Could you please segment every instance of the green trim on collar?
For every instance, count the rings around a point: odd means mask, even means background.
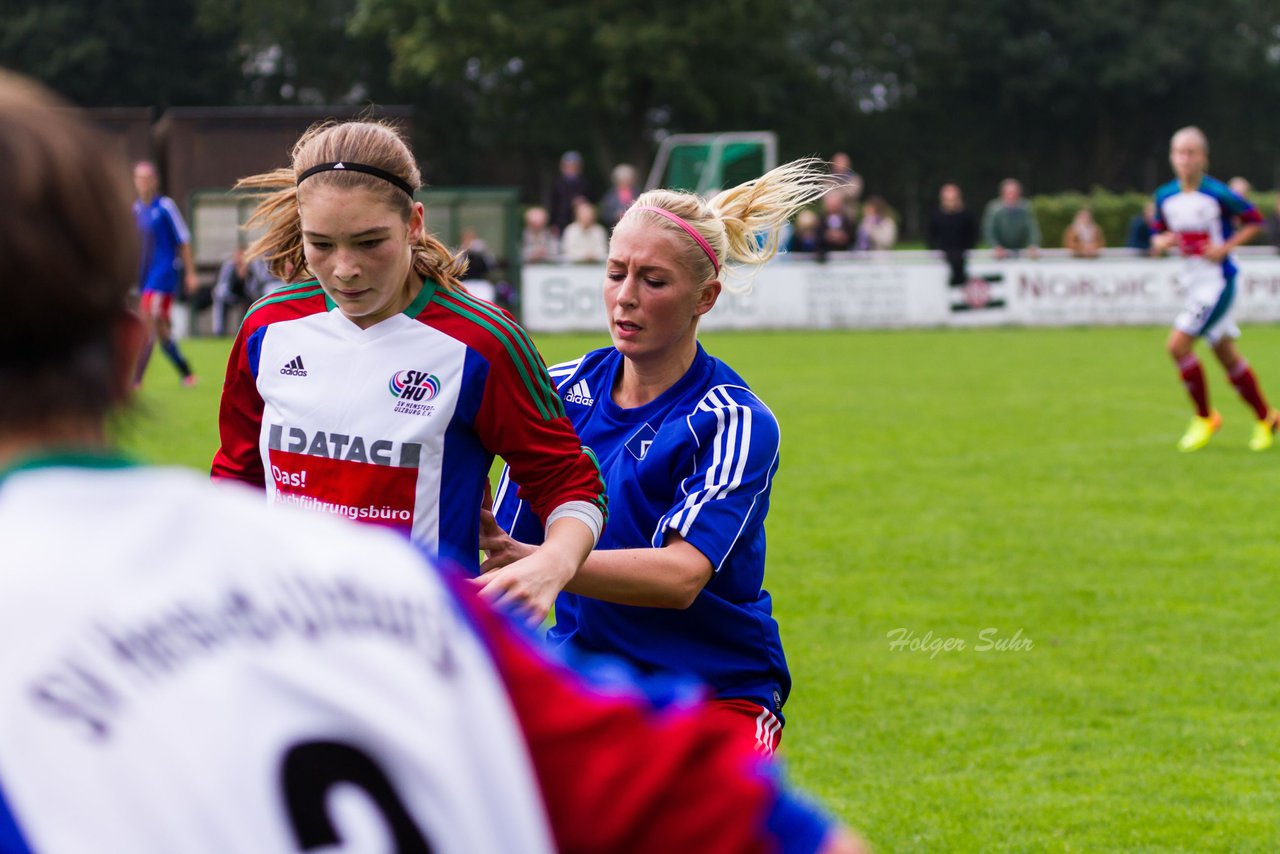
[[[423,311],[439,288],[438,284],[432,280],[426,279],[420,292],[410,305],[406,307],[403,313],[410,318],[415,318]]]
[[[43,468],[66,467],[97,469],[119,469],[133,467],[138,463],[126,458],[117,452],[109,450],[98,451],[90,449],[70,449],[63,451],[45,451],[19,459],[10,465],[0,469],[0,481],[17,472]]]

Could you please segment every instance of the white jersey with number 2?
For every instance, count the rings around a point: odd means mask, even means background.
[[[552,845],[534,775],[510,701],[480,640],[443,585],[397,536],[284,509],[264,513],[260,495],[233,487],[217,490],[190,473],[130,467],[108,461],[60,461],[11,471],[0,486],[0,850],[54,852],[266,852],[303,850],[440,852],[549,851]],[[503,821],[490,820],[498,804]]]

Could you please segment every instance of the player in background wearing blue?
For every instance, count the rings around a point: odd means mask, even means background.
[[[1268,406],[1252,369],[1235,344],[1241,332],[1229,314],[1235,295],[1236,266],[1229,253],[1255,236],[1263,220],[1254,206],[1207,173],[1209,145],[1204,133],[1194,126],[1177,131],[1171,139],[1170,160],[1176,179],[1160,187],[1155,194],[1156,209],[1152,250],[1161,253],[1175,248],[1185,260],[1181,278],[1187,290],[1187,305],[1174,321],[1167,345],[1197,412],[1178,444],[1179,451],[1190,452],[1204,447],[1221,426],[1221,414],[1210,408],[1204,370],[1193,349],[1197,338],[1206,338],[1240,396],[1251,407],[1257,419],[1248,445],[1255,452],[1271,448],[1280,415]]]
[[[549,630],[549,641],[589,652],[617,655],[648,671],[671,671],[695,675],[712,686],[717,707],[740,720],[743,738],[769,754],[779,742],[790,677],[764,579],[766,551],[764,523],[779,459],[780,432],[775,416],[734,370],[708,353],[697,340],[698,320],[715,306],[727,274],[737,265],[763,263],[775,254],[779,229],[791,215],[829,190],[829,173],[822,161],[796,161],[706,200],[693,194],[656,189],[642,195],[615,228],[607,262],[604,298],[612,345],[550,369],[567,412],[583,442],[599,457],[610,505],[610,521],[597,546],[574,576],[557,579],[556,624]],[[505,567],[541,540],[542,530],[505,471],[495,497],[496,524],[482,527],[482,546],[488,554],[479,583],[487,596],[524,602],[527,578]]]
[[[178,370],[184,385],[195,385],[196,378],[172,335],[170,312],[181,274],[186,293],[191,295],[197,290],[198,282],[191,245],[191,235],[177,206],[172,199],[159,193],[159,180],[155,165],[147,160],[134,165],[133,180],[137,196],[133,209],[141,242],[140,289],[139,311],[148,325],[149,338],[137,365],[135,384],[141,383],[155,343],[159,343],[161,349]]]
[[[72,109],[26,79],[0,72],[0,220],[0,277],[18,283],[0,320],[0,649],[0,808],[0,852],[275,852],[313,850],[428,852],[862,852],[857,840],[783,788],[773,768],[744,745],[723,719],[687,698],[658,714],[635,684],[588,685],[545,657],[453,577],[437,573],[400,537],[285,507],[264,513],[260,496],[237,487],[217,488],[190,471],[129,465],[107,448],[104,422],[130,396],[133,367],[147,331],[126,305],[137,259],[123,175],[102,140]],[[53,310],[61,319],[54,327],[38,322]]]

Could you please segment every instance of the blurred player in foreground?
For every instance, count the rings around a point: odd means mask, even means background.
[[[189,472],[130,466],[107,449],[104,421],[127,400],[145,327],[125,306],[136,259],[123,177],[104,143],[69,108],[24,79],[0,72],[0,174],[9,190],[0,197],[0,274],[18,287],[0,323],[0,642],[7,653],[0,668],[0,852],[270,852],[335,847],[353,851],[441,852],[862,850],[851,836],[781,789],[768,764],[743,747],[719,719],[691,702],[656,715],[636,690],[593,690],[550,663],[456,582],[432,570],[402,538],[287,508],[265,513],[259,497],[235,487],[220,488]]]
[[[1229,314],[1235,297],[1236,267],[1230,252],[1256,235],[1262,221],[1256,207],[1207,174],[1209,144],[1203,132],[1194,126],[1178,130],[1171,139],[1170,160],[1176,179],[1160,187],[1155,193],[1156,217],[1152,249],[1158,253],[1175,249],[1185,258],[1181,279],[1188,292],[1185,308],[1175,319],[1167,345],[1197,412],[1177,447],[1187,453],[1204,447],[1221,426],[1221,414],[1210,408],[1204,370],[1193,349],[1197,338],[1206,338],[1242,399],[1251,407],[1257,420],[1248,446],[1255,451],[1270,449],[1280,416],[1268,406],[1251,367],[1235,345],[1241,332]]]
[[[517,474],[504,472],[495,501],[496,521],[510,536],[489,525],[481,539],[490,556],[481,579],[486,595],[525,601],[550,587],[563,588],[549,640],[583,650],[617,655],[646,670],[690,673],[712,686],[718,709],[739,720],[742,736],[767,754],[779,744],[783,722],[781,714],[791,682],[769,593],[763,589],[766,553],[764,523],[779,457],[780,433],[775,416],[732,368],[707,353],[696,338],[700,318],[715,306],[725,280],[738,265],[762,263],[774,255],[778,230],[793,213],[829,190],[830,177],[821,162],[797,161],[705,200],[695,194],[656,190],[643,194],[615,228],[607,260],[604,299],[613,344],[550,370],[582,441],[598,455],[607,486],[612,518],[600,542],[576,574],[531,584],[524,566],[506,564],[524,555],[543,536],[537,519],[516,493]],[[543,613],[552,603],[537,600],[536,610]]]

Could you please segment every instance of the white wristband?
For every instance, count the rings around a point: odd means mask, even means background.
[[[593,535],[593,546],[598,543],[604,522],[603,513],[598,506],[590,502],[582,500],[573,500],[556,507],[549,515],[546,524],[547,529],[560,518],[572,518],[577,519],[587,526]]]

